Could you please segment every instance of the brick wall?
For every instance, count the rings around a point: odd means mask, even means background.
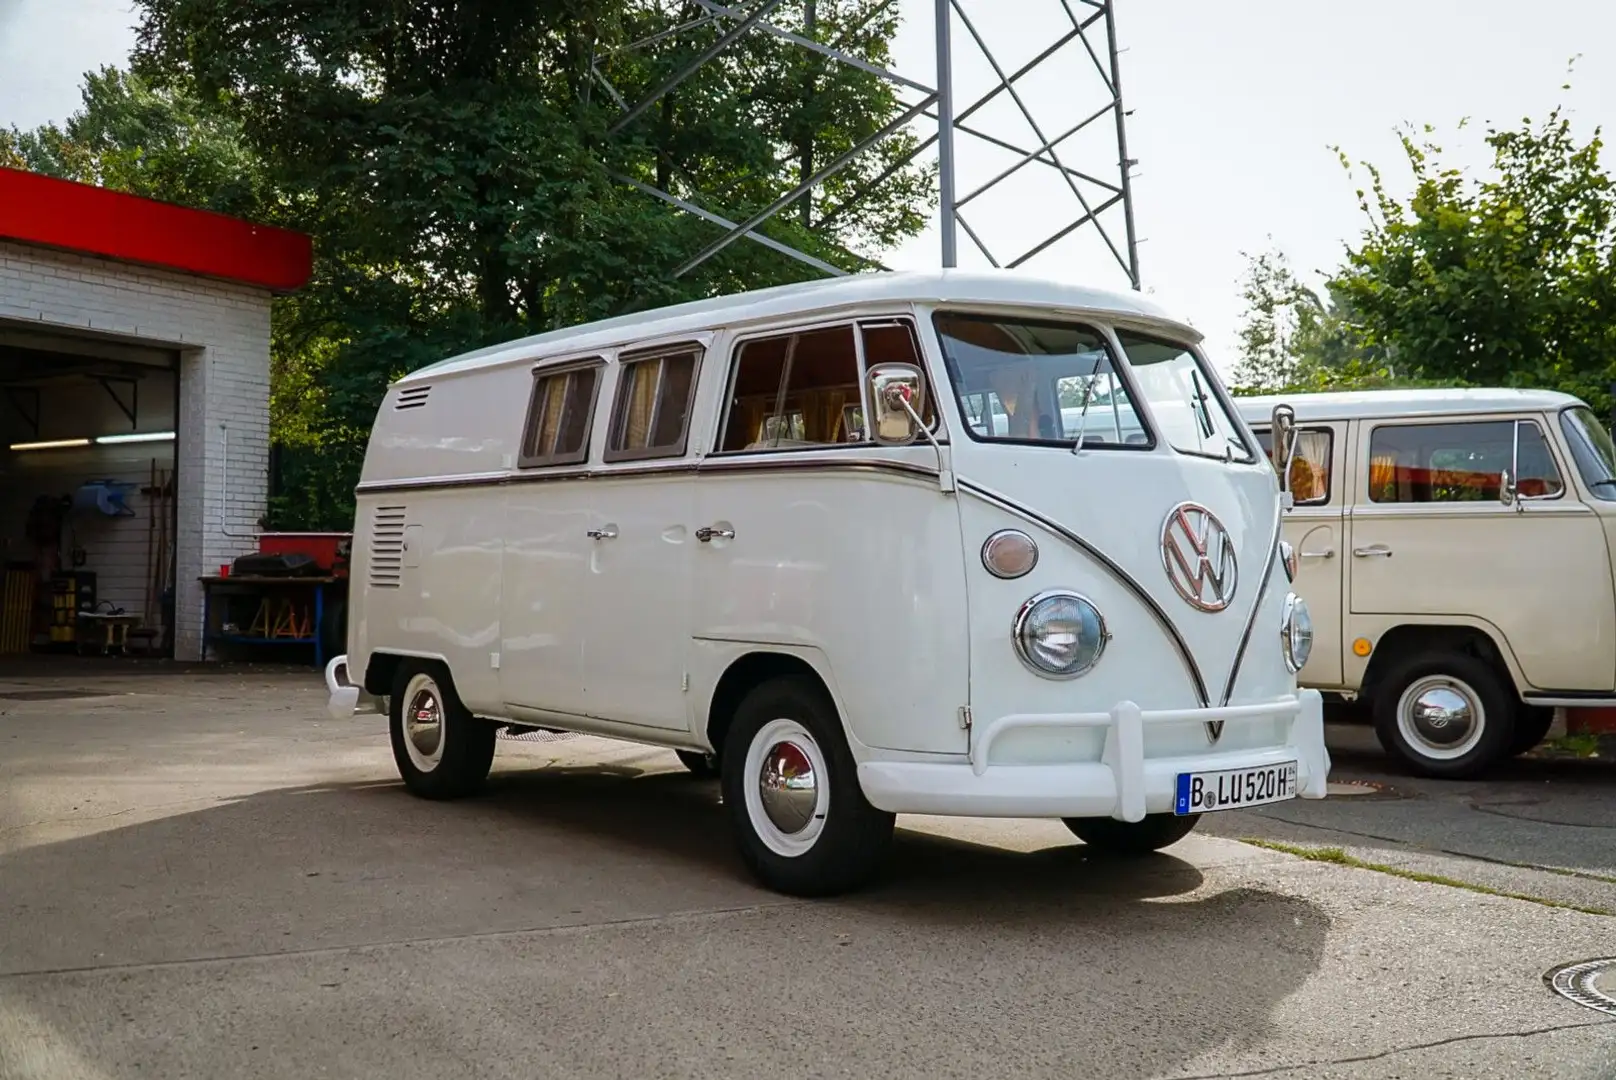
[[[18,320],[42,329],[100,333],[179,350],[180,409],[177,445],[177,539],[176,657],[195,658],[200,652],[202,597],[197,577],[256,547],[256,532],[267,502],[270,293],[256,288],[0,241],[0,320]]]

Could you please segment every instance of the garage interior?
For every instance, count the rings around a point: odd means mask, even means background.
[[[0,558],[6,570],[0,601],[0,654],[119,654],[162,657],[173,656],[177,463],[179,351],[93,335],[46,331],[21,322],[0,320]]]

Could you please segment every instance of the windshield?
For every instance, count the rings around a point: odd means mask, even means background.
[[[1085,448],[1147,449],[1155,444],[1134,411],[1127,385],[1119,376],[1102,332],[1076,322],[1009,319],[941,312],[934,318],[949,373],[971,436],[977,440],[1074,446],[1080,437]]]
[[[1169,444],[1181,452],[1249,463],[1257,459],[1199,359],[1187,346],[1118,328],[1117,337],[1123,349],[1137,390],[1149,404],[1150,413]]]
[[[1610,435],[1598,421],[1592,410],[1585,406],[1576,406],[1561,413],[1561,425],[1579,473],[1594,496],[1605,501],[1616,501],[1616,447]]]

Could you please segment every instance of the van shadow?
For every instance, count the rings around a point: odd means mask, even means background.
[[[545,995],[578,949],[613,950],[613,934],[634,937],[627,990],[606,1014],[557,990],[544,1023],[510,1028],[542,1062],[542,1029],[587,1030],[627,1052],[648,1038],[645,1061],[698,1060],[702,1046],[743,1044],[760,1029],[811,1037],[850,1070],[901,1043],[975,1073],[1068,1074],[1082,1060],[1104,1075],[1143,1075],[1175,1070],[1204,1051],[1258,1045],[1274,1033],[1273,1011],[1321,965],[1330,920],[1314,903],[1257,886],[1206,893],[1201,871],[1170,853],[1131,862],[1094,857],[1074,841],[1024,853],[901,829],[886,873],[871,889],[825,902],[802,903],[757,888],[736,858],[716,784],[679,773],[610,766],[497,771],[485,796],[448,804],[416,800],[393,781],[271,790],[187,813],[0,854],[0,987],[37,1013],[64,1009],[57,1031],[89,1059],[116,1063],[126,1050],[116,1028],[87,1032],[110,984],[77,976],[72,1007],[43,980],[17,974],[413,942],[475,952],[498,935],[590,924],[590,935],[523,935],[520,948],[531,967],[472,965],[489,984],[457,1005],[454,968],[435,967],[412,948],[401,961],[435,1011],[433,1039],[356,1024],[343,1037],[392,1056],[404,1038],[418,1068],[456,1068],[452,1048],[477,1038],[487,1003]],[[165,966],[120,973],[117,981],[160,979],[164,990],[123,1008],[158,1024],[165,1009],[195,1011],[189,1055],[210,1039],[205,1021],[222,971]],[[257,1024],[308,1006],[306,982],[273,990]],[[690,994],[704,995],[699,1026],[667,1025],[665,1011]],[[798,943],[814,962],[772,966],[763,959],[783,941]],[[500,936],[501,955],[519,946]],[[710,1060],[701,1075],[725,1074]]]

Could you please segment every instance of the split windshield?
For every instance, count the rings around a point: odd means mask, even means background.
[[[1179,451],[1247,462],[1255,460],[1194,353],[1184,346],[1125,330],[1117,333],[1131,370],[1131,380],[1117,369],[1104,335],[1097,328],[1074,321],[1011,319],[944,312],[934,318],[950,377],[971,435],[976,440],[1071,446],[1102,449],[1149,449],[1156,439],[1134,409],[1134,394],[1142,394],[1169,444]]]

